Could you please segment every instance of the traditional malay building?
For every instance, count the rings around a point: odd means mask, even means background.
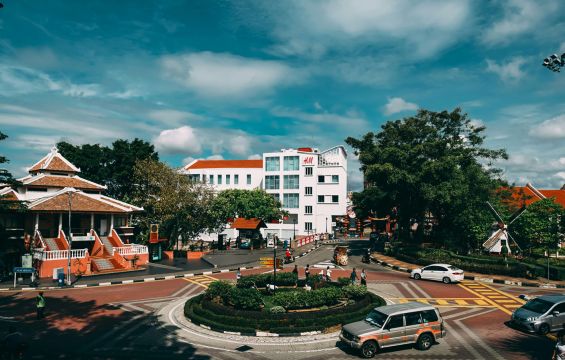
[[[5,267],[18,266],[18,256],[23,252],[33,252],[35,265],[41,277],[52,277],[55,270],[67,272],[69,250],[71,257],[71,273],[84,275],[131,270],[148,262],[148,247],[129,243],[134,231],[131,222],[132,213],[143,211],[143,209],[103,195],[106,186],[95,183],[79,176],[80,170],[61,155],[55,147],[49,153],[27,170],[30,174],[20,179],[17,186],[0,188],[1,201],[21,201],[27,208],[24,212],[10,209],[0,214],[0,223],[5,229],[6,236],[0,242],[6,242],[0,248],[8,249],[3,260]],[[70,242],[68,234],[72,234]]]

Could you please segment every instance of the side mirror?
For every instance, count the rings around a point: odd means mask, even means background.
[[[558,311],[553,311],[552,314],[553,316],[557,316],[561,313]]]

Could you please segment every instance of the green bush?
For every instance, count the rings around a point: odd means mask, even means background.
[[[273,304],[284,307],[285,309],[292,310],[298,309],[313,308],[325,305],[336,305],[343,293],[339,288],[333,287],[326,287],[321,289],[309,291],[303,291],[281,292],[275,294],[272,298]]]
[[[286,313],[286,311],[284,307],[280,306],[273,306],[270,310],[271,313],[275,314],[282,313]]]
[[[309,278],[307,282],[309,286],[310,285],[313,289],[315,286],[313,285],[323,283],[323,278],[321,274],[317,274],[309,276]]]
[[[234,308],[238,309],[259,310],[263,304],[263,302],[260,293],[256,289],[238,288],[232,288],[230,292],[231,303],[233,304]]]
[[[342,288],[342,290],[345,296],[349,299],[358,299],[363,297],[366,296],[366,295],[368,291],[366,286],[356,285],[347,285]]]
[[[272,272],[267,274],[262,274],[242,276],[237,283],[237,287],[242,288],[250,288],[254,286],[258,288],[264,288],[268,284],[273,284],[273,276]],[[277,272],[276,277],[276,286],[292,286],[296,285],[296,278],[292,272]]]
[[[346,286],[350,284],[351,282],[350,278],[348,277],[340,277],[337,279],[337,283],[341,286]]]
[[[221,298],[224,304],[229,304],[231,301],[231,292],[234,287],[232,284],[226,281],[215,281],[210,284],[208,288],[205,292],[205,298],[210,300],[218,297]]]

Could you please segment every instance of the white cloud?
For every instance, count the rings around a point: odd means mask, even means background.
[[[189,112],[184,111],[180,111],[172,109],[165,109],[163,110],[156,110],[149,112],[148,117],[161,123],[166,124],[179,124],[187,120],[202,120],[203,118],[202,116]]]
[[[399,97],[394,97],[392,98],[388,98],[387,104],[383,107],[383,111],[385,115],[390,115],[401,112],[406,111],[414,111],[418,109],[418,105],[414,103],[410,103]]]
[[[500,77],[502,81],[509,82],[517,81],[521,79],[525,74],[520,67],[526,63],[525,59],[521,57],[515,57],[512,61],[504,63],[499,64],[493,60],[487,59],[487,67],[486,71],[491,72],[496,74]]]
[[[552,139],[565,139],[565,114],[546,120],[530,129],[529,135],[539,138]]]
[[[253,155],[249,155],[247,159],[250,160],[260,160],[262,159],[262,155],[258,154],[251,154]]]
[[[210,97],[233,97],[240,98],[256,96],[272,90],[278,86],[287,85],[298,81],[295,70],[281,62],[253,59],[222,53],[202,52],[198,53],[179,55],[170,55],[162,57],[161,66],[166,77],[203,96]]]
[[[189,156],[185,158],[182,161],[183,165],[187,165],[197,159],[193,158],[195,157]]]
[[[236,135],[238,136],[233,136],[229,141],[228,150],[232,153],[236,155],[242,156],[247,154],[250,152],[251,140],[246,136],[240,135]]]
[[[565,171],[562,171],[557,173],[556,172],[555,177],[556,177],[562,180],[565,180]]]
[[[127,99],[141,96],[138,92],[130,89],[128,89],[128,90],[120,92],[113,92],[108,94],[108,96],[113,97],[119,99]]]
[[[199,138],[192,127],[187,126],[184,126],[174,129],[163,130],[154,141],[155,146],[157,150],[166,153],[191,154],[199,154],[202,150],[202,145]]]
[[[484,122],[480,119],[472,119],[471,118],[470,125],[474,127],[474,128],[483,127],[485,126]]]
[[[97,96],[100,91],[100,86],[97,84],[68,84],[63,91],[64,95],[75,97],[88,97]]]
[[[512,1],[502,2],[504,15],[500,20],[495,22],[483,32],[482,41],[487,44],[491,45],[511,42],[516,36],[529,32],[539,31],[539,26],[543,26],[543,22],[557,8],[557,3],[553,1],[545,0],[541,3],[529,0],[510,0]]]
[[[212,160],[222,160],[225,158],[220,154],[215,154],[210,156],[209,156],[205,159]]]
[[[319,125],[336,126],[341,126],[348,127],[349,130],[354,129],[365,129],[368,125],[367,121],[359,114],[353,111],[349,112],[344,115],[341,115],[324,111],[320,113],[308,113],[298,109],[281,107],[276,107],[271,110],[271,114],[277,117],[289,118],[312,124],[314,124],[317,129],[314,131],[319,131]],[[301,126],[309,125],[301,122]]]

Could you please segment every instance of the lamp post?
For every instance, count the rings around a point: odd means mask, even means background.
[[[69,231],[68,238],[68,254],[67,275],[67,285],[71,286],[71,259],[72,237],[71,220],[72,204],[72,193],[70,190],[68,193],[68,206],[69,204],[68,213],[68,227]]]
[[[326,216],[326,231],[325,231],[327,235],[328,231],[328,219]]]
[[[293,218],[293,240],[296,240],[296,218]]]

